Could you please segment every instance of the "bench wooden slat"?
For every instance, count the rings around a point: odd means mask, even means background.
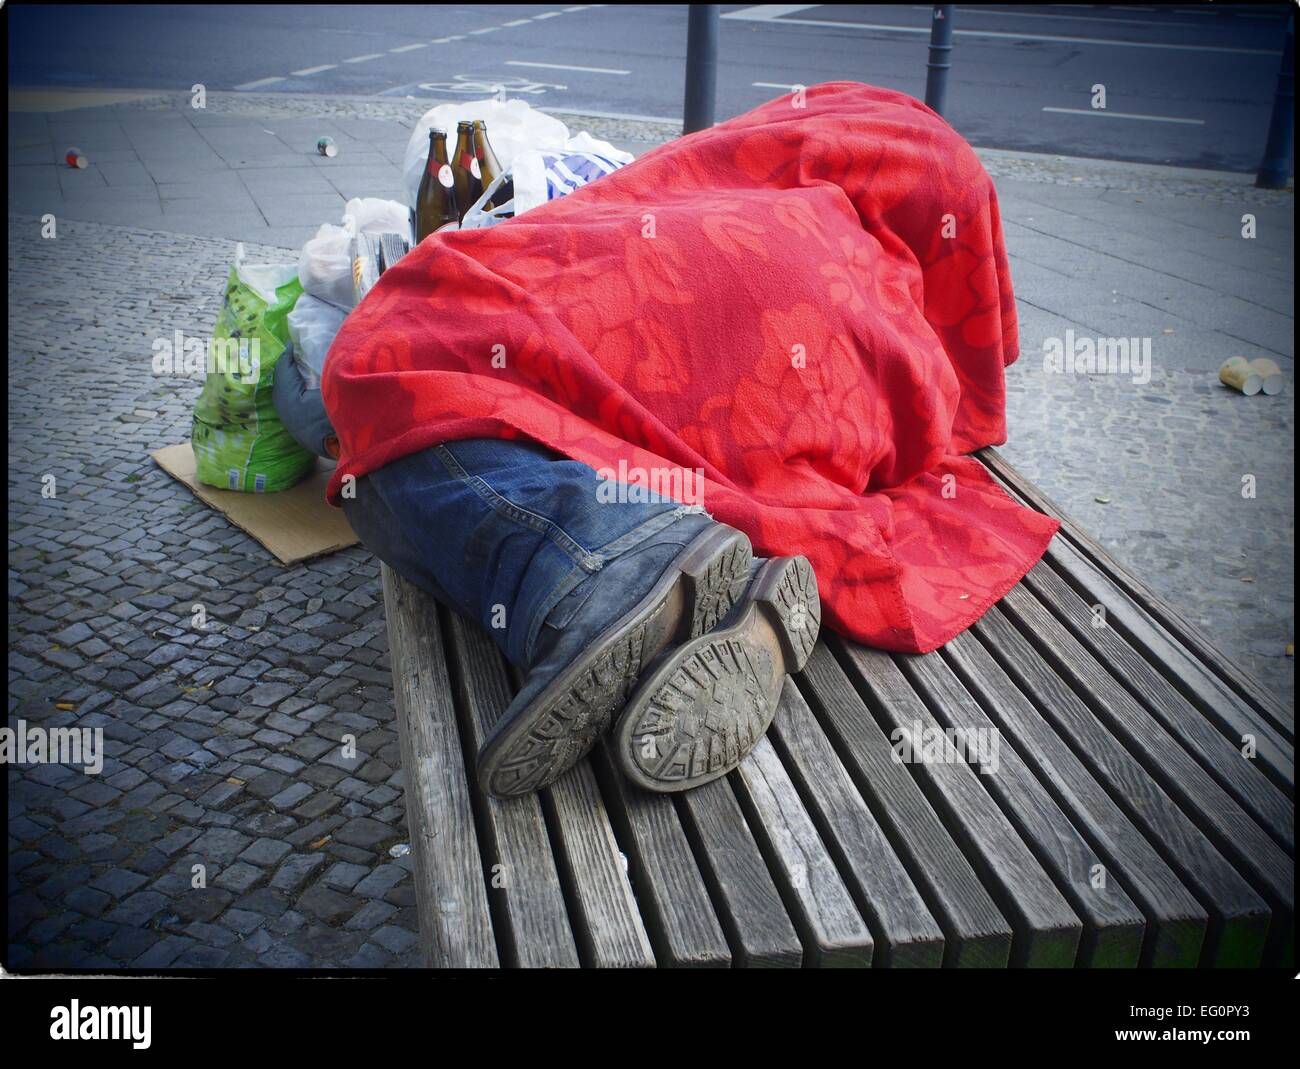
[[[801,689],[857,787],[870,806],[943,929],[946,939],[945,966],[1002,967],[1009,962],[1012,930],[911,775],[892,759],[891,744],[823,642],[819,642],[801,674]]]
[[[791,779],[769,741],[764,737],[732,776],[733,786],[756,839],[779,886],[805,948],[804,965],[814,967],[863,967],[871,964],[873,949],[872,934],[855,906]]]
[[[800,967],[804,949],[737,801],[730,783],[725,777],[675,796],[684,826],[730,942],[736,967]]]
[[[461,745],[435,603],[383,565],[382,573],[400,747],[402,751],[407,820],[410,831],[422,950],[430,967],[496,967],[499,961],[491,923]]]
[[[1201,961],[1206,965],[1249,966],[1260,962],[1270,917],[1268,906],[1194,823],[1048,664],[1003,612],[1002,605],[994,605],[973,627],[999,664],[1067,742],[1134,824],[1138,826],[1202,904],[1210,910],[1211,922]]]
[[[1167,635],[1067,541],[1054,539],[1045,558],[1053,570],[1090,605],[1102,605],[1109,628],[1119,633],[1165,680],[1197,708],[1205,718],[1229,739],[1238,740],[1249,733],[1259,739],[1262,766],[1291,799],[1295,795],[1293,736],[1262,714]]]
[[[729,967],[733,958],[672,798],[642,790],[618,773],[606,739],[593,759],[601,774],[610,814],[626,845],[631,861],[633,888],[661,967]]]
[[[831,851],[849,888],[874,932],[873,966],[880,967],[939,967],[943,961],[944,939],[942,931],[793,681],[786,679],[779,710],[768,736],[795,781],[802,785],[805,802],[827,848]]]
[[[1013,922],[1012,964],[1021,966],[1072,967],[1084,926],[1012,824],[979,782],[979,774],[953,752],[954,761],[911,761],[907,763],[919,785],[989,889],[1004,916]],[[850,680],[867,699],[881,728],[892,739],[898,730],[920,745],[924,739],[913,732],[939,731],[939,726],[919,694],[888,653],[845,642],[833,635],[828,642],[842,655]]]
[[[1094,866],[1102,866],[1099,858],[1043,786],[1009,740],[1003,739],[977,702],[941,657],[933,654],[922,657],[897,657],[897,663],[942,726],[991,733],[999,739],[995,765],[987,769],[970,765],[980,786],[986,790],[1004,813],[1083,923],[1076,964],[1085,967],[1137,967],[1146,922],[1141,912],[1115,880],[1098,889],[1093,883]]]
[[[1061,537],[1103,572],[1112,588],[1121,590],[1154,622],[1290,739],[1294,741],[1294,712],[1258,685],[1225,656],[1204,634],[1163,598],[1117,561],[1093,538],[1018,471],[996,449],[986,448],[975,454],[1006,487],[1031,507],[1062,520]]]
[[[654,967],[655,958],[589,758],[585,758],[541,793],[548,808],[558,848],[557,860],[572,901],[570,916],[585,963],[595,967],[633,968]]]
[[[1228,740],[1111,628],[1092,626],[1092,609],[1051,569],[1040,565],[1031,570],[1026,585],[1048,609],[1118,682],[1164,726],[1244,809],[1289,852],[1294,851],[1294,806],[1291,800],[1266,777],[1254,759],[1245,758],[1241,740]],[[1272,747],[1277,736],[1257,738],[1257,756],[1276,764],[1282,755]]]
[[[978,712],[963,703],[951,715],[964,715],[976,723],[985,714],[1014,745],[1045,787],[1095,847],[1106,868],[1105,893],[1120,882],[1141,907],[1147,924],[1139,963],[1150,967],[1196,967],[1209,921],[1205,910],[1040,713],[1037,707],[1014,684],[972,632],[966,632],[947,644],[941,652],[980,705]]]
[[[1278,911],[1287,916],[1293,912],[1294,866],[1284,851],[1152,717],[1147,713],[1026,589],[1017,586],[1001,602],[1006,617],[1019,624],[1095,714],[1181,806],[1215,844]],[[1244,759],[1234,751],[1228,761],[1244,764]]]
[[[489,873],[499,872],[501,887],[489,885],[489,894],[497,900],[498,936],[505,964],[526,967],[577,967],[580,962],[539,798],[534,794],[503,800],[479,794],[479,827],[481,847]],[[465,714],[466,755],[473,757],[479,751],[490,728],[514,696],[500,652],[483,629],[448,610],[448,655],[456,659],[458,691]]]

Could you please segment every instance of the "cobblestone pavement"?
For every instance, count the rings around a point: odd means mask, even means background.
[[[10,217],[9,466],[10,725],[101,727],[107,756],[99,776],[56,764],[9,766],[9,959],[15,966],[383,966],[416,964],[417,929],[409,855],[393,860],[390,848],[407,840],[376,562],[360,548],[286,568],[154,465],[148,451],[186,438],[198,379],[164,380],[152,375],[150,342],[177,329],[202,337],[211,330],[232,251],[229,243],[61,221],[57,240],[41,240],[36,219]],[[250,260],[285,261],[285,252],[249,247]],[[195,603],[206,607],[206,630],[190,626]],[[356,738],[356,757],[342,756],[345,734]],[[43,477],[53,475],[56,497],[42,497]],[[193,887],[195,866],[205,867],[206,887]]]
[[[60,217],[57,241],[41,240],[34,216],[10,214],[9,723],[104,728],[107,763],[98,777],[57,765],[9,766],[9,940],[15,966],[413,965],[418,957],[409,858],[389,855],[406,837],[377,566],[361,547],[287,569],[155,466],[147,453],[186,438],[198,379],[161,380],[150,372],[151,342],[176,330],[208,335],[233,249],[229,240],[169,232],[168,220],[137,230]],[[1252,190],[1240,178],[986,152],[999,189],[1021,312],[1022,359],[1008,371],[1009,459],[1276,694],[1293,701],[1292,662],[1282,655],[1294,632],[1294,386],[1278,398],[1244,398],[1218,386],[1213,372],[1228,354],[1270,355],[1293,374],[1293,195]],[[333,118],[369,139],[350,194],[391,189],[404,132],[431,102],[210,95],[209,107],[235,131],[265,138],[263,118]],[[1071,330],[1089,337],[1151,337],[1151,380],[1045,372],[1042,344]],[[639,150],[673,132],[650,124],[566,116],[566,122]],[[292,263],[295,252],[249,245],[250,259]],[[1237,232],[1243,210],[1259,215],[1259,239],[1244,243]],[[117,106],[138,113],[177,106],[155,100]],[[206,606],[207,629],[189,626],[195,603]],[[1241,496],[1242,475],[1255,476],[1256,497]],[[342,756],[343,736],[356,737],[358,756]],[[43,477],[53,475],[58,496],[42,497]],[[205,867],[206,887],[191,886],[196,864]]]

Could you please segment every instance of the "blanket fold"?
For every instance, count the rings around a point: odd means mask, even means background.
[[[758,555],[806,554],[815,568],[827,623],[854,640],[895,651],[927,653],[970,625],[1040,558],[1058,522],[1014,503],[967,452],[1006,440],[1004,369],[1018,355],[1015,306],[993,185],[970,147],[937,115],[906,95],[854,83],[831,83],[778,99],[734,119],[660,147],[612,175],[496,228],[431,236],[385,274],[344,324],[329,353],[321,387],[342,451],[328,494],[336,504],[343,480],[439,442],[474,437],[527,437],[600,470],[647,472],[664,485],[696,485],[671,474],[700,472],[704,508],[749,535]]]

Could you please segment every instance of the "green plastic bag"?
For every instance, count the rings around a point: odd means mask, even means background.
[[[275,367],[288,341],[287,316],[302,292],[295,266],[245,265],[238,262],[230,271],[223,305],[216,322],[206,379],[194,408],[191,440],[196,462],[196,476],[199,482],[225,489],[253,492],[274,492],[290,488],[314,469],[316,457],[294,441],[275,412],[272,398]]]

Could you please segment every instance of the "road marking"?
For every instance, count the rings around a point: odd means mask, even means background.
[[[793,92],[797,85],[790,84],[761,82],[750,83],[754,87],[781,89]]]
[[[280,76],[270,77],[235,86],[235,90],[240,91],[245,91],[284,81],[286,77]]]
[[[1253,55],[1264,55],[1276,58],[1281,54],[1273,50],[1218,46],[1127,41],[1111,39],[1058,35],[1039,35],[977,30],[953,29],[954,37],[967,37],[1053,43],[1088,44],[1094,45],[1165,50]],[[912,27],[884,24],[857,23],[829,20],[782,18],[776,21],[775,25],[801,25],[866,31],[929,35],[930,27]],[[743,10],[721,15],[725,19],[739,19],[751,21],[770,21],[764,18],[750,18]]]
[[[583,11],[587,9],[586,6],[580,5],[566,8],[561,10],[565,13],[575,13]]]
[[[814,8],[823,5],[782,5],[768,4],[749,7],[723,16],[727,18],[735,18],[750,21],[767,21]]]
[[[562,13],[559,11],[552,11],[533,16],[532,19],[538,21],[557,17]]]
[[[465,35],[451,35],[436,39],[432,39],[430,43],[438,44],[451,42],[452,41],[465,39]]]
[[[342,61],[345,63],[358,63],[368,61],[382,57],[383,54],[375,53],[349,58]]]
[[[290,72],[294,76],[307,76],[336,68],[337,64],[325,64]]]
[[[624,69],[600,68],[583,66],[555,64],[540,62],[517,61],[506,61],[506,65],[522,67],[609,74],[622,76],[629,75],[631,71]]]
[[[1119,118],[1193,125],[1205,125],[1205,120],[1184,118],[1157,116],[1132,113],[1113,112],[1105,109],[1083,109],[1056,107],[1042,107],[1043,112],[1068,114],[1089,115],[1101,117]]]
[[[505,27],[514,27],[527,24],[533,20],[529,18],[515,20],[502,24]]]
[[[427,47],[426,43],[421,42],[406,45],[390,49],[389,53],[403,53]]]
[[[494,32],[501,27],[492,26],[494,27],[489,27],[470,31],[470,35],[480,35]]]

